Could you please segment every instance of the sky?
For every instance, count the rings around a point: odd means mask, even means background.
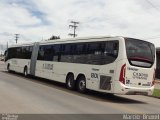
[[[8,42],[8,46],[15,44],[15,34],[20,34],[18,41],[18,43],[31,42],[41,41],[47,39],[49,39],[52,35],[56,35],[62,38],[71,38],[67,35],[73,30],[68,27],[71,20],[80,22],[77,31],[78,37],[95,36],[121,36],[137,38],[146,40],[153,43],[158,47],[160,47],[160,0],[0,0],[0,52],[6,48]]]

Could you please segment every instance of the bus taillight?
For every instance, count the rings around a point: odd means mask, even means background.
[[[154,69],[153,78],[152,82],[152,86],[156,85],[155,84],[155,81],[156,69]]]
[[[119,80],[121,83],[125,84],[125,80],[126,68],[126,64],[124,64],[121,68],[121,70]]]

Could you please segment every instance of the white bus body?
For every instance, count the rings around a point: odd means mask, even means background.
[[[148,42],[131,38],[117,37],[92,37],[88,38],[81,38],[61,40],[45,41],[37,43],[28,44],[20,45],[16,45],[9,48],[6,53],[6,63],[8,71],[13,71],[26,74],[24,75],[31,75],[56,81],[60,82],[65,83],[69,89],[77,88],[80,92],[84,92],[87,89],[93,90],[101,92],[117,94],[152,94],[154,87],[154,80],[156,65],[156,61],[155,48],[153,44]]]

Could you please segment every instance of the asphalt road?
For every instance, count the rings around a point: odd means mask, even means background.
[[[51,81],[43,79],[37,78],[26,78],[22,76],[24,75],[12,73],[6,73],[4,65],[1,61],[0,63],[0,113],[10,113],[23,114],[21,113],[30,114],[109,114],[138,113],[142,114],[149,113],[160,113],[160,99],[144,96],[139,95],[135,95],[131,96],[125,95],[114,96],[90,91],[86,94],[81,94],[75,91],[66,90],[65,85],[61,84]]]

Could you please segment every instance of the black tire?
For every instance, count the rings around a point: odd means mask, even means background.
[[[82,76],[78,78],[77,85],[77,90],[82,93],[85,93],[86,91],[86,80],[84,76]]]
[[[28,75],[28,68],[26,66],[24,69],[24,73],[23,73],[26,78]]]
[[[73,90],[75,89],[75,83],[74,76],[71,74],[67,76],[66,81],[66,85],[68,89]]]

